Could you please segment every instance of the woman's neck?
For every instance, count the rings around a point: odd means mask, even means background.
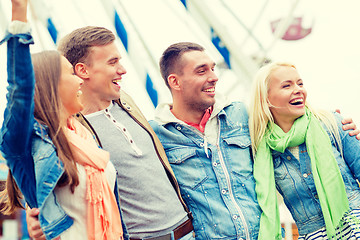
[[[293,121],[279,121],[275,120],[275,124],[277,124],[285,133],[289,132],[291,128],[294,123]]]

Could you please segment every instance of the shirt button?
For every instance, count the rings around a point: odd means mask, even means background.
[[[235,220],[239,217],[237,215],[233,215],[233,219]]]
[[[108,112],[108,109],[105,109],[105,112]]]
[[[319,198],[317,194],[316,193],[314,197],[317,199]]]
[[[221,192],[223,193],[221,194],[225,194],[227,192],[224,188]]]
[[[126,130],[126,128],[123,128],[124,133]]]
[[[203,147],[205,145],[202,143],[200,143],[200,147]]]
[[[126,102],[121,103],[124,105],[126,105]]]
[[[303,177],[306,178],[308,177],[308,174],[304,173],[306,174],[303,174]]]
[[[127,107],[128,110],[130,110],[130,107]]]
[[[133,141],[134,140],[130,139],[130,143],[133,143]]]
[[[181,130],[181,127],[179,126],[175,127],[178,129],[176,130]]]
[[[219,164],[215,162],[213,164],[214,168],[215,167]]]
[[[291,160],[291,157],[289,156],[287,156],[287,160]]]

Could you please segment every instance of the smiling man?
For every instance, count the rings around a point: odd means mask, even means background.
[[[215,63],[205,52],[203,47],[194,43],[183,42],[172,45],[165,50],[160,61],[160,69],[163,77],[172,94],[173,103],[159,105],[156,111],[156,121],[150,122],[163,145],[172,168],[179,183],[182,196],[194,217],[193,224],[197,239],[240,239],[253,240],[257,239],[261,212],[257,202],[255,191],[255,183],[252,173],[253,164],[250,149],[250,138],[248,126],[248,117],[245,105],[240,102],[230,102],[215,93],[216,84],[218,79],[214,71]]]
[[[87,26],[73,31],[62,40],[59,46],[59,50],[69,61],[73,65],[75,72],[83,81],[81,98],[84,108],[82,112],[77,114],[78,120],[93,133],[94,137],[102,148],[110,152],[110,158],[116,170],[121,203],[120,204],[126,226],[132,240],[136,239],[185,240],[193,239],[191,219],[191,214],[180,195],[178,184],[172,171],[160,142],[151,128],[148,122],[130,96],[125,93],[118,84],[126,72],[120,61],[121,56],[115,42],[115,35],[110,31],[102,27]],[[33,239],[44,239],[37,223],[31,223],[29,228],[29,232]],[[34,221],[30,213],[29,222]]]

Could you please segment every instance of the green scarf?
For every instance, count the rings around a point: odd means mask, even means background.
[[[312,172],[316,188],[325,222],[327,234],[330,239],[335,236],[335,230],[340,225],[342,217],[349,211],[349,205],[343,180],[336,160],[333,153],[331,143],[328,135],[319,122],[308,109],[304,115],[297,119],[288,133],[284,133],[281,128],[274,123],[268,123],[267,132],[259,144],[254,163],[254,175],[256,182],[256,191],[259,204],[263,212],[260,221],[259,239],[281,239],[281,230],[280,219],[276,195],[273,160],[270,148],[276,151],[283,153],[287,147],[294,147],[306,142],[307,149],[311,162]]]

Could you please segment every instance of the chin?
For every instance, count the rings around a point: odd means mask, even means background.
[[[301,117],[306,113],[304,112],[302,113],[296,114],[295,120],[296,119],[297,119]]]
[[[72,115],[73,115],[83,110],[84,108],[85,107],[81,104],[77,105],[79,106],[74,107]]]
[[[116,100],[120,98],[120,89],[119,91],[113,94],[112,99],[112,100]]]

